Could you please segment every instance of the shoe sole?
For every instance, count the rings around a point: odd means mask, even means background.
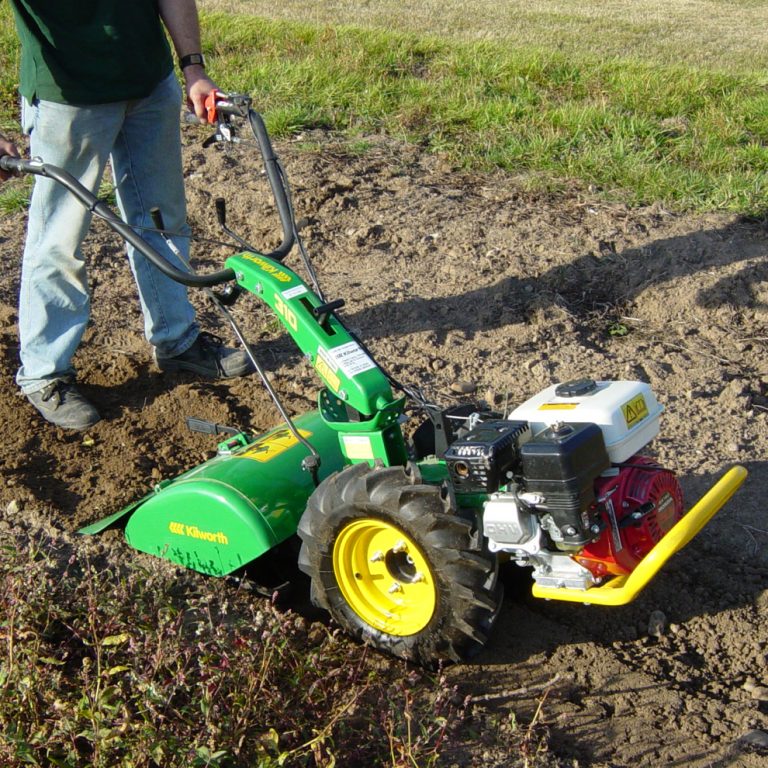
[[[50,417],[52,416],[42,411],[32,404],[35,409],[46,422],[54,426],[64,429],[76,431],[83,431],[93,426],[101,421],[101,417],[98,415],[86,421],[78,422],[69,422],[69,423]]]
[[[201,376],[210,380],[217,380],[242,377],[254,371],[253,366],[245,366],[233,372],[226,372],[218,369],[211,373],[211,369],[187,363],[178,363],[171,361],[162,361],[156,360],[156,364],[159,370],[164,373],[190,373]]]

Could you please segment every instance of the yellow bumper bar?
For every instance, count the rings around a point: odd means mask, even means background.
[[[687,545],[703,528],[720,508],[731,498],[747,477],[746,468],[737,465],[730,469],[654,547],[628,576],[617,576],[603,585],[584,590],[570,588],[542,587],[534,584],[532,592],[535,597],[610,606],[624,605],[632,601],[653,578],[670,557]]]

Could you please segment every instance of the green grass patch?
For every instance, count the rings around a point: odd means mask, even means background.
[[[13,214],[24,212],[29,207],[32,185],[32,181],[30,177],[25,178],[13,179],[8,181],[0,187],[0,215]]]
[[[2,107],[0,111],[0,131],[18,129],[19,106],[18,85],[19,47],[12,14],[8,3],[1,3],[0,8],[0,103]]]
[[[647,63],[569,56],[532,47],[512,49],[499,42],[466,43],[416,35],[341,27],[331,28],[265,20],[256,17],[205,14],[203,24],[214,77],[227,88],[249,92],[276,137],[318,127],[345,133],[358,147],[366,134],[380,132],[447,154],[456,165],[468,169],[504,168],[536,187],[575,183],[596,187],[607,196],[638,204],[659,201],[670,207],[695,210],[726,209],[754,215],[765,211],[768,201],[765,167],[768,162],[768,103],[764,77],[756,74],[714,72],[690,67],[655,66]]]
[[[445,153],[458,167],[481,170],[502,168],[532,186],[591,185],[607,197],[637,204],[659,201],[672,208],[692,210],[720,209],[762,215],[768,206],[768,97],[765,73],[736,70],[731,72],[633,59],[601,58],[590,52],[580,55],[529,44],[510,45],[502,40],[476,42],[373,29],[267,20],[256,16],[203,13],[202,23],[212,74],[224,89],[249,92],[275,138],[317,127],[345,134],[358,149],[372,132],[419,144],[429,151]],[[5,23],[1,88],[11,92],[14,41]],[[5,122],[14,114],[9,105],[0,118]]]

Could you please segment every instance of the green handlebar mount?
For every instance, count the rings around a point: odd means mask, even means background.
[[[404,464],[407,456],[399,421],[405,406],[405,397],[395,397],[388,379],[378,365],[353,337],[336,316],[334,310],[338,302],[326,303],[294,272],[284,264],[259,253],[245,252],[228,257],[225,265],[234,272],[237,283],[269,306],[325,385],[319,396],[320,412],[327,425],[339,434],[342,451],[351,462],[382,460],[385,465]]]

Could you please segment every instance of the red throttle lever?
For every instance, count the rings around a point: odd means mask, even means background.
[[[217,101],[225,99],[225,95],[217,90],[213,90],[206,98],[204,104],[207,116],[207,122],[211,125],[216,125],[219,118],[218,116]]]

